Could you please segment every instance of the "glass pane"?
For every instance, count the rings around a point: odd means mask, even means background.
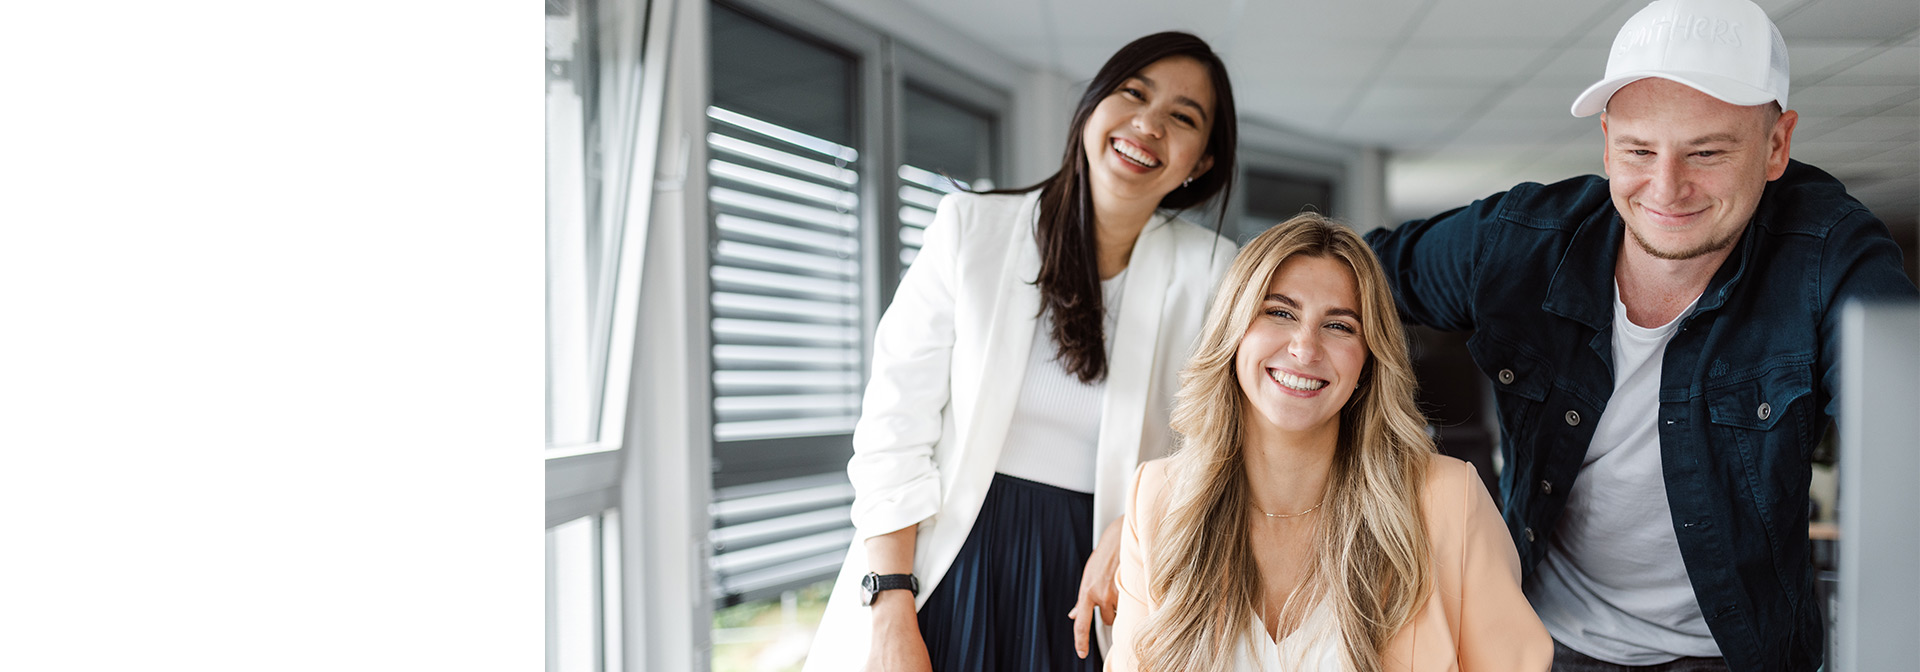
[[[972,110],[910,84],[904,89],[905,164],[936,174],[971,183],[989,178],[992,170],[993,120],[990,115]]]
[[[1311,210],[1332,216],[1332,184],[1326,179],[1304,177],[1268,170],[1249,170],[1245,172],[1244,186],[1238,188],[1246,194],[1245,213],[1233,235],[1239,244],[1244,244],[1276,223],[1290,218],[1304,210]]]
[[[546,0],[547,104],[546,108],[547,268],[547,445],[558,447],[596,441],[610,306],[615,222],[602,216],[600,176],[605,147],[598,143],[600,118],[593,0]]]
[[[714,611],[712,672],[779,672],[800,670],[810,646],[832,587],[832,581],[824,581],[795,590],[786,591],[775,597],[738,604]]]
[[[598,625],[596,616],[600,596],[596,586],[596,522],[593,516],[587,516],[550,528],[546,534],[546,630],[547,672],[598,672],[597,635]]]
[[[714,440],[724,445],[765,445],[774,452],[789,452],[783,442],[797,437],[848,435],[858,415],[861,360],[860,153],[855,147],[855,61],[840,52],[716,4],[711,18],[713,106],[709,108],[710,191],[715,237],[710,268],[714,378]],[[738,460],[717,461],[720,481]]]
[[[898,168],[900,208],[897,213],[902,275],[910,266],[922,243],[924,228],[931,222],[941,196],[965,189],[984,190],[994,188],[990,178],[994,161],[993,116],[973,110],[910,84],[904,90],[905,163]]]
[[[836,50],[780,30],[721,5],[711,5],[712,105],[842,146],[855,145],[854,100],[854,62]]]
[[[622,592],[620,515],[618,509],[610,509],[601,515],[600,528],[602,596],[601,609],[605,663],[602,669],[609,672],[623,669],[623,647]]]

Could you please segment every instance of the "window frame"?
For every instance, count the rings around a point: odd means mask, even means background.
[[[711,104],[708,21],[714,2],[852,54],[857,62],[856,139],[861,145],[860,230],[860,378],[870,377],[873,332],[898,283],[897,168],[904,155],[901,113],[906,82],[949,99],[993,100],[995,181],[1003,182],[1014,160],[1011,141],[1018,118],[1010,95],[815,0],[652,0],[646,7],[638,63],[638,123],[627,140],[631,169],[619,248],[598,440],[585,444],[545,448],[543,455],[548,528],[585,516],[600,516],[601,548],[618,554],[617,566],[603,562],[602,586],[617,577],[617,597],[603,597],[604,645],[623,670],[707,669],[711,646],[713,439],[710,246],[715,238],[707,195],[706,108]],[[989,68],[1006,65],[985,54]]]
[[[860,278],[858,371],[862,390],[871,375],[873,337],[880,317],[892,298],[899,281],[898,211],[900,207],[898,167],[904,156],[904,94],[907,83],[948,100],[987,100],[992,110],[977,104],[965,106],[993,119],[993,179],[1002,180],[1011,156],[1007,126],[1013,116],[1012,96],[906,46],[888,34],[853,19],[840,10],[812,0],[710,0],[715,4],[850,57],[853,67],[853,141],[861,156],[854,168],[859,174],[857,217],[862,225],[858,233]],[[800,461],[802,452],[818,456],[838,450],[849,451],[851,432],[839,434],[726,441],[710,442],[713,459],[752,460],[754,450]],[[844,463],[834,460],[831,469],[808,475],[796,464],[770,465],[762,477],[732,478],[723,463],[714,470],[714,490],[738,489],[778,478],[795,481],[844,470]],[[704,228],[710,240],[718,240],[718,230],[709,217]],[[749,597],[717,595],[717,599],[729,603]],[[711,561],[714,548],[708,543],[705,557]],[[710,408],[714,398],[711,389],[706,398]],[[714,362],[708,357],[709,376]]]
[[[646,515],[660,510],[681,511],[685,506],[647,501],[648,479],[685,482],[685,476],[668,478],[640,465],[641,445],[660,445],[656,434],[682,424],[655,412],[645,391],[636,393],[631,386],[661,354],[636,338],[643,313],[652,328],[670,329],[674,319],[655,310],[672,285],[657,277],[643,285],[642,276],[662,270],[649,267],[648,256],[669,252],[649,243],[669,226],[649,226],[659,215],[660,168],[671,167],[677,153],[663,151],[671,86],[683,86],[685,56],[669,59],[676,33],[686,32],[678,23],[704,18],[685,0],[652,0],[640,3],[602,2],[591,29],[612,48],[581,56],[595,59],[617,84],[600,95],[619,98],[631,112],[630,120],[603,120],[599,142],[624,170],[625,189],[603,207],[621,225],[611,261],[611,304],[605,352],[589,355],[600,364],[601,393],[594,441],[559,446],[542,443],[546,530],[585,517],[592,521],[595,668],[602,671],[658,669],[662,660],[689,663],[699,655],[693,647],[648,646],[671,639],[669,625],[686,617],[665,618],[647,611],[645,597],[659,596],[657,587],[688,583],[688,577],[663,578],[654,559],[643,554],[669,551],[647,540],[670,539],[667,528]],[[704,489],[687,500],[704,500]],[[546,568],[551,591],[553,568]]]
[[[900,203],[898,193],[901,181],[896,169],[904,160],[906,139],[905,126],[905,93],[909,86],[924,90],[948,103],[990,118],[991,144],[989,174],[998,188],[1006,185],[1012,151],[1008,126],[1013,112],[1013,97],[1009,92],[988,84],[912,47],[895,41],[893,45],[894,66],[887,97],[891,115],[889,170],[885,176],[891,201],[886,212],[889,224],[879,233],[880,245],[887,250],[879,261],[880,299],[882,307],[889,304],[897,290],[902,271],[898,223]]]
[[[599,92],[601,97],[622,99],[635,112],[632,127],[615,127],[610,120],[601,120],[606,151],[617,154],[616,162],[628,166],[624,198],[609,200],[605,209],[622,223],[612,262],[611,311],[605,354],[589,353],[590,361],[600,361],[601,392],[595,439],[585,443],[545,446],[543,456],[549,463],[579,456],[619,451],[624,444],[627,427],[633,348],[640,310],[638,295],[650,210],[660,137],[661,102],[664,94],[666,32],[663,18],[670,15],[676,0],[654,0],[641,4],[642,12],[633,12],[631,3],[603,2],[594,16],[598,40],[612,42],[613,62],[596,63],[595,68],[611,71],[610,81],[625,83],[615,90]],[[611,483],[562,481],[563,487],[611,487]]]

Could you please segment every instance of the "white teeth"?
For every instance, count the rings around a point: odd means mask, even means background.
[[[1153,167],[1158,166],[1159,162],[1128,144],[1116,139],[1110,144],[1119,152],[1132,161],[1146,167]]]
[[[1288,388],[1301,391],[1310,391],[1317,390],[1325,386],[1328,382],[1305,378],[1279,371],[1269,370],[1270,377],[1277,383]]]

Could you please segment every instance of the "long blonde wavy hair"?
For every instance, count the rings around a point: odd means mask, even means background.
[[[1358,234],[1317,214],[1306,212],[1268,230],[1243,248],[1216,292],[1196,352],[1183,372],[1172,423],[1181,440],[1169,462],[1166,513],[1149,553],[1148,592],[1159,607],[1134,645],[1143,670],[1168,671],[1228,669],[1249,634],[1263,592],[1250,541],[1250,496],[1243,458],[1243,392],[1235,372],[1235,355],[1279,266],[1294,255],[1338,259],[1351,269],[1357,281],[1362,336],[1370,354],[1355,391],[1340,412],[1339,435],[1304,583],[1284,607],[1280,623],[1293,622],[1318,599],[1325,599],[1337,619],[1349,667],[1356,672],[1380,671],[1382,647],[1409,622],[1431,591],[1428,534],[1419,502],[1433,444],[1413,398],[1416,386],[1402,328],[1379,261]]]

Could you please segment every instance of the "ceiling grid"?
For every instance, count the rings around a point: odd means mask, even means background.
[[[1526,181],[1551,181],[1602,170],[1598,119],[1575,119],[1567,112],[1574,97],[1601,76],[1614,33],[1645,1],[1613,0],[1602,5],[1521,0],[1349,0],[1335,4],[1305,0],[1189,0],[1179,3],[1138,0],[979,0],[965,4],[934,0],[900,0],[1013,59],[1085,83],[1112,49],[1151,30],[1186,29],[1214,42],[1232,70],[1242,119],[1339,142],[1380,147],[1386,152],[1390,217],[1397,219],[1429,215]],[[1802,114],[1793,155],[1831,172],[1893,228],[1911,233],[1920,225],[1920,4],[1909,0],[1757,0],[1781,28],[1795,72],[1789,106]]]

